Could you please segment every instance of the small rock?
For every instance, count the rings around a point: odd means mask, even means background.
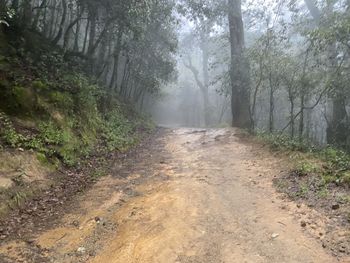
[[[297,204],[297,208],[301,208],[301,204]]]
[[[79,247],[77,250],[78,253],[83,254],[86,252],[86,248],[84,247]]]
[[[26,241],[27,244],[31,244],[35,243],[35,240],[31,239],[27,240]]]
[[[73,226],[78,227],[79,227],[80,223],[79,225],[79,221],[76,220],[75,219],[72,223]]]
[[[331,208],[333,209],[331,210],[336,210],[340,208],[340,205],[338,204],[333,204]]]
[[[273,233],[271,236],[271,238],[275,239],[276,238],[280,235],[277,233]]]
[[[95,220],[98,224],[101,220],[101,218],[99,217],[95,217]]]
[[[306,227],[306,225],[307,225],[305,221],[301,221],[301,224],[300,222],[301,227]]]
[[[22,148],[18,148],[19,151],[24,152],[24,149]]]
[[[339,249],[339,252],[344,253],[346,252],[346,248],[343,246],[342,245]]]

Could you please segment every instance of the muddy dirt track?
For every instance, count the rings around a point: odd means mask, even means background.
[[[241,142],[234,129],[214,129],[210,130],[188,129],[170,129],[165,131],[148,149],[144,149],[136,158],[123,165],[116,165],[112,174],[103,178],[90,190],[81,195],[70,205],[58,224],[48,229],[42,229],[31,239],[20,239],[7,242],[0,247],[0,262],[49,262],[134,263],[149,263],[153,262],[168,263],[189,263],[298,262],[330,263],[335,262],[350,262],[347,258],[338,259],[322,247],[322,217],[318,218],[316,234],[300,224],[301,215],[314,212],[294,203],[283,199],[277,194],[272,184],[272,179],[283,171],[281,161],[253,145]]]

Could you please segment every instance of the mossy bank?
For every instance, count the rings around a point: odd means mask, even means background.
[[[145,133],[151,132],[154,127],[151,121],[137,113],[130,104],[120,101],[117,96],[107,97],[97,81],[88,77],[83,69],[73,60],[68,61],[64,56],[64,52],[52,45],[35,33],[21,31],[22,37],[18,37],[17,33],[11,32],[1,33],[0,66],[0,197],[1,201],[0,214],[5,212],[9,208],[20,204],[23,199],[34,194],[41,189],[52,183],[48,176],[58,170],[62,170],[71,167],[82,167],[94,156],[102,157],[112,151],[122,152],[137,144]]]

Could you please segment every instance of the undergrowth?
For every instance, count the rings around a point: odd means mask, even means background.
[[[38,35],[23,36],[23,42],[18,36],[14,36],[14,42],[9,39],[6,48],[0,51],[0,144],[2,148],[11,148],[34,151],[40,153],[40,159],[44,156],[53,162],[57,163],[57,159],[65,165],[72,166],[78,163],[80,159],[87,157],[92,154],[101,153],[117,150],[124,151],[139,141],[140,130],[149,130],[153,128],[150,121],[134,112],[130,106],[122,103],[117,97],[112,98],[108,107],[104,106],[106,95],[103,88],[98,86],[96,81],[86,76],[80,68],[79,64],[65,59],[62,51],[58,49],[53,49],[50,43],[45,43]],[[28,48],[29,42],[35,43],[34,48]]]
[[[332,183],[341,186],[350,187],[350,154],[342,150],[330,146],[322,147],[317,147],[304,140],[294,139],[286,135],[262,133],[257,133],[257,138],[261,141],[268,143],[272,150],[298,153],[294,159],[295,163],[295,169],[293,173],[298,176],[304,176],[312,174],[319,176],[321,183],[326,185]]]

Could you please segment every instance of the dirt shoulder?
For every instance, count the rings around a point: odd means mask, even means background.
[[[41,183],[35,179],[32,184],[22,184],[19,191],[31,193],[31,196],[25,196],[23,203],[16,205],[9,211],[0,218],[0,241],[3,243],[13,240],[19,239],[30,242],[33,236],[40,232],[57,224],[64,214],[74,209],[74,204],[79,196],[82,196],[99,181],[100,177],[110,173],[112,168],[116,174],[116,167],[125,165],[136,156],[140,150],[148,147],[152,142],[161,132],[160,130],[151,135],[143,135],[143,141],[137,146],[133,147],[125,153],[117,152],[110,153],[106,155],[93,156],[78,167],[70,169],[63,168],[51,173],[47,172]],[[5,205],[9,200],[4,200]]]
[[[293,203],[293,207],[286,206],[295,216],[299,220],[302,227],[309,235],[319,240],[324,248],[337,257],[348,257],[350,253],[350,188],[345,184],[338,183],[334,181],[327,181],[327,177],[330,177],[334,175],[324,175],[331,172],[326,163],[314,154],[282,149],[275,149],[267,142],[257,139],[246,134],[240,134],[241,140],[257,149],[260,154],[268,154],[281,160],[281,172],[273,180],[274,187],[281,194],[281,198]],[[316,167],[327,168],[326,173],[320,169],[316,169]]]

